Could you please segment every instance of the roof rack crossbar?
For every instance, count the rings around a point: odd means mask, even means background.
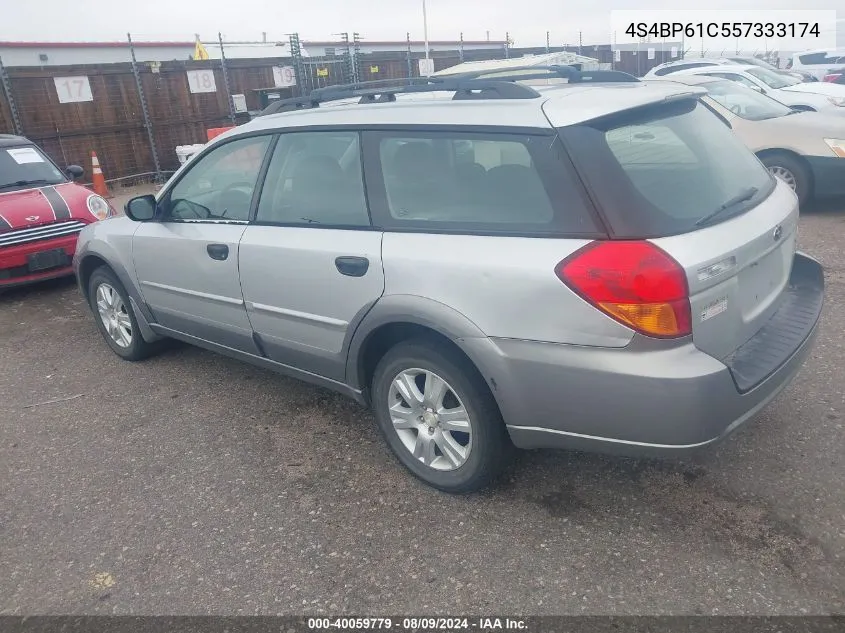
[[[381,103],[396,100],[395,95],[400,94],[434,92],[454,92],[453,100],[486,99],[531,99],[539,97],[540,93],[530,87],[517,84],[511,81],[503,81],[484,79],[465,79],[461,78],[431,83],[417,83],[395,87],[355,89],[348,86],[332,86],[314,90],[306,97],[297,97],[276,101],[265,108],[260,114],[264,115],[294,110],[316,108],[322,103],[347,99],[359,98],[359,103]]]
[[[640,82],[637,78],[621,71],[607,70],[583,71],[570,66],[562,65],[544,65],[542,66],[522,66],[498,70],[493,69],[473,71],[449,76],[432,77],[430,81],[437,82],[460,79],[465,80],[474,80],[485,79],[493,81],[506,81],[511,82],[535,79],[547,79],[556,77],[568,79],[569,83],[603,82]]]
[[[338,92],[347,92],[351,90],[365,90],[373,88],[382,88],[389,89],[393,88],[397,89],[412,85],[416,85],[428,83],[428,77],[414,77],[410,78],[399,78],[364,81],[355,83],[332,85],[314,89],[309,94],[310,97],[320,97]]]
[[[346,99],[359,98],[358,103],[383,103],[396,101],[396,94],[431,92],[454,92],[453,100],[489,99],[528,99],[540,97],[540,93],[530,87],[516,82],[532,79],[565,78],[571,83],[620,83],[640,82],[638,78],[625,72],[610,70],[580,71],[571,66],[559,65],[543,66],[524,66],[507,69],[507,73],[498,75],[495,70],[481,70],[449,76],[377,80],[350,84],[328,86],[312,90],[309,95],[276,101],[265,108],[261,113],[263,115],[294,110],[316,108],[322,103]]]

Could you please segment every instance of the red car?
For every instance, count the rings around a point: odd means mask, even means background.
[[[19,136],[0,134],[0,289],[72,274],[72,260],[75,250],[78,234],[85,225],[114,215],[114,210],[105,199],[73,181],[83,175],[83,169],[75,164],[63,171],[35,145],[27,139]]]

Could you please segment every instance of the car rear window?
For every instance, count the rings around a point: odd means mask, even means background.
[[[481,233],[505,233],[539,235],[592,235],[598,231],[584,192],[554,135],[506,134],[465,132],[457,130],[449,132],[373,132],[366,135],[365,152],[383,179],[370,185],[370,200],[376,224],[389,229]]]
[[[696,99],[683,100],[640,108],[560,130],[569,151],[616,238],[663,237],[697,230],[698,222],[722,205],[755,189],[748,199],[733,205],[707,223],[717,223],[745,212],[767,197],[774,188],[774,180],[758,160],[720,119]]]

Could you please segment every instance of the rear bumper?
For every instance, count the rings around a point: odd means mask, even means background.
[[[0,288],[8,288],[73,274],[72,261],[78,238],[77,233],[60,237],[12,246],[0,247]],[[60,248],[65,252],[66,258],[65,264],[52,268],[31,273],[28,268],[28,256],[35,253],[47,251]]]
[[[820,197],[828,197],[841,195],[845,194],[845,159],[838,157],[805,156],[811,170],[814,184],[813,191],[815,196]]]
[[[636,455],[661,455],[686,453],[722,439],[755,415],[791,382],[811,351],[823,303],[824,281],[821,265],[813,259],[797,253],[787,293],[779,309],[765,327],[724,362],[697,349],[689,339],[668,350],[664,342],[638,337],[626,348],[618,349],[581,347],[514,340],[488,341],[494,350],[483,351],[484,343],[464,341],[478,347],[470,352],[477,357],[480,352],[489,362],[482,367],[499,405],[514,444],[522,448],[570,448]],[[792,333],[786,345],[776,343],[789,329]]]

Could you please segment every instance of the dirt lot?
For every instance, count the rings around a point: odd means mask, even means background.
[[[0,613],[277,614],[337,612],[378,615],[414,612],[528,614],[842,613],[845,609],[845,251],[845,200],[806,210],[801,222],[801,247],[822,260],[828,273],[824,323],[813,355],[795,382],[751,425],[692,463],[657,463],[561,452],[523,453],[499,488],[469,497],[450,497],[417,484],[389,455],[368,412],[339,396],[196,349],[183,346],[144,363],[122,363],[104,344],[72,281],[54,282],[0,296],[0,598]]]

